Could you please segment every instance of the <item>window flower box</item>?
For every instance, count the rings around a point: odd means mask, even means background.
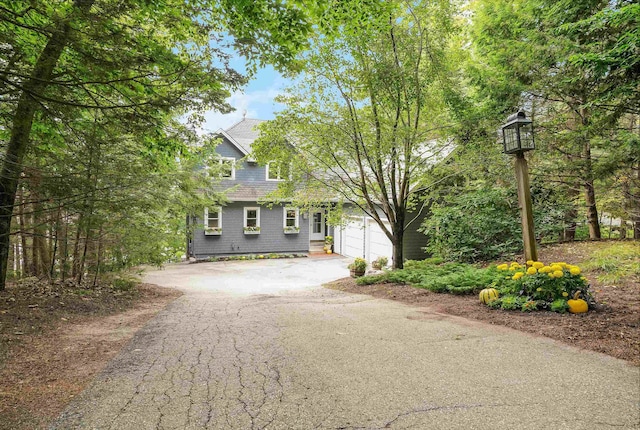
[[[246,235],[255,235],[260,234],[260,227],[245,227],[243,228],[245,236]]]
[[[222,228],[216,228],[207,227],[204,231],[206,236],[218,236],[222,235]]]
[[[289,226],[288,227],[284,227],[284,234],[297,234],[300,232],[300,228],[299,227],[295,227]]]

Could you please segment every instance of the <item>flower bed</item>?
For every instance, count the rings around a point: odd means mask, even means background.
[[[495,289],[495,292],[481,294],[481,301],[491,307],[506,310],[514,310],[531,311],[544,309],[562,313],[571,310],[576,311],[571,306],[573,300],[580,300],[580,308],[590,303],[595,306],[586,278],[582,276],[580,268],[563,262],[546,265],[541,262],[530,261],[524,266],[516,262],[508,263],[481,268],[469,264],[444,262],[436,257],[421,261],[406,261],[404,269],[359,278],[357,283],[363,285],[388,282],[393,283],[405,283],[434,292],[461,295],[477,294],[486,288]]]
[[[581,275],[581,269],[577,266],[568,264],[564,262],[555,262],[548,265],[538,261],[527,261],[526,267],[516,262],[500,264],[496,269],[503,273],[506,282],[496,287],[500,296],[487,302],[488,307],[510,310],[519,309],[523,311],[529,311],[544,309],[562,313],[568,311],[577,312],[572,303],[580,297],[587,303],[595,304],[589,289],[589,285],[586,278]]]

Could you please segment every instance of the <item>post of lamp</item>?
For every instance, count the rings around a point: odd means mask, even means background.
[[[516,154],[515,165],[515,169],[517,184],[518,201],[520,208],[525,259],[537,261],[537,253],[533,219],[533,215],[527,162],[523,152],[535,149],[535,146],[532,121],[526,117],[524,111],[520,111],[508,117],[506,122],[502,127],[502,135],[505,154]]]

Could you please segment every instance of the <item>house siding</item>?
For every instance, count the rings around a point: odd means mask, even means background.
[[[405,229],[403,240],[403,257],[407,260],[422,260],[429,257],[423,249],[427,244],[428,238],[424,233],[418,231],[422,224],[428,213],[427,209],[423,207],[422,212],[415,211],[408,214],[407,219],[409,221],[413,220]]]
[[[243,159],[242,163],[237,163],[235,171],[235,181],[247,182],[264,181],[266,180],[266,166],[260,166],[255,163],[249,163],[246,158],[243,160],[244,154],[235,147],[235,146],[225,139],[216,147],[216,153],[223,157],[235,158],[237,160]]]
[[[296,234],[285,234],[283,230],[283,206],[275,205],[270,209],[253,202],[234,202],[222,207],[222,234],[218,236],[205,235],[202,226],[202,213],[197,216],[197,227],[194,232],[192,247],[194,258],[204,258],[215,255],[252,254],[279,253],[306,253],[309,249],[309,224],[308,219],[304,219],[302,213],[299,214],[299,222],[300,232]],[[260,207],[260,234],[252,235],[245,235],[243,230],[244,214],[244,207]]]

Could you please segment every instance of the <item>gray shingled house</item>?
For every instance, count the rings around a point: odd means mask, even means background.
[[[311,213],[303,213],[297,208],[287,204],[268,206],[259,204],[268,193],[276,189],[281,178],[279,169],[269,165],[265,166],[259,165],[250,156],[252,142],[259,136],[256,127],[262,120],[245,118],[226,130],[219,130],[217,134],[223,141],[215,148],[220,162],[229,167],[224,170],[220,186],[226,191],[229,202],[225,206],[208,207],[200,214],[190,217],[190,222],[195,226],[193,234],[188,243],[188,256],[200,259],[213,256],[240,254],[293,253],[307,253],[311,249],[323,246],[325,234],[330,234],[325,221],[325,210],[318,210]]]
[[[280,170],[275,165],[260,166],[251,157],[251,146],[258,136],[257,125],[263,121],[245,118],[226,130],[220,130],[216,133],[222,142],[215,149],[219,162],[228,167],[224,171],[220,186],[226,193],[229,203],[221,206],[211,206],[204,209],[203,213],[190,216],[188,221],[194,225],[194,232],[188,243],[188,256],[201,259],[213,256],[221,256],[237,254],[304,253],[312,250],[322,250],[325,235],[334,236],[334,252],[350,257],[362,257],[370,262],[379,257],[386,256],[390,262],[392,258],[392,244],[374,220],[348,205],[344,225],[333,227],[326,225],[324,208],[304,213],[298,208],[285,204],[269,206],[260,204],[270,192],[274,191],[282,179]],[[404,257],[410,259],[426,258],[423,248],[426,244],[426,237],[417,230],[427,211],[410,215],[409,220],[417,215],[418,219],[407,228],[404,241]]]

